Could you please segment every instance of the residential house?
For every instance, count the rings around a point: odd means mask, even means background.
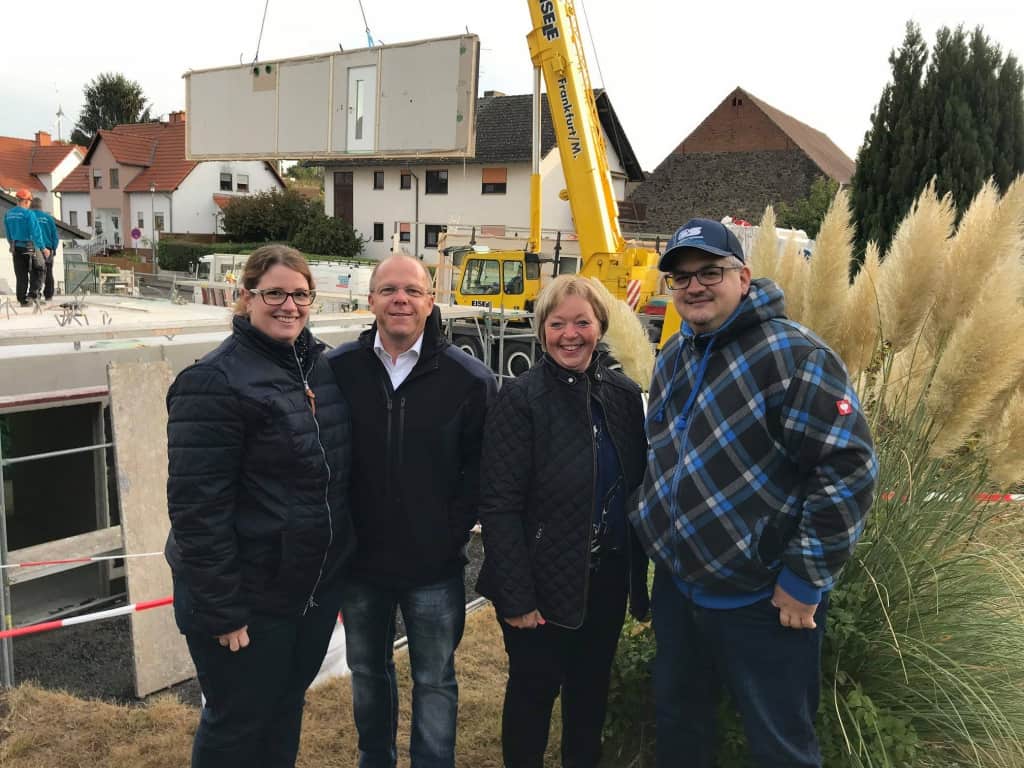
[[[381,259],[390,251],[394,232],[409,251],[434,264],[439,235],[449,224],[476,225],[481,236],[525,236],[529,233],[532,142],[532,95],[506,95],[489,90],[477,102],[475,155],[471,158],[369,159],[356,157],[333,160],[325,164],[325,212],[349,222],[367,241],[364,256]],[[566,185],[546,98],[542,100],[542,127],[540,173],[542,181],[542,227],[569,236],[575,233],[569,203],[559,196]],[[624,200],[626,182],[642,180],[641,168],[604,89],[594,92],[616,198]]]
[[[4,254],[0,259],[0,297],[6,294],[13,295],[16,286],[13,259],[8,255],[10,250],[6,232],[3,222],[4,214],[11,208],[18,204],[17,198],[0,190],[0,254]],[[88,238],[87,234],[56,219],[56,223],[60,242],[54,260],[54,276],[59,292],[64,279],[64,269],[66,246],[66,242]],[[0,298],[2,304],[5,298]]]
[[[221,231],[222,210],[232,197],[283,188],[285,184],[274,165],[263,161],[188,161],[185,154],[186,112],[173,112],[168,121],[118,125],[112,129],[99,131],[90,145],[81,166],[57,188],[64,198],[64,220],[91,233],[98,242],[108,248],[147,247],[164,231],[185,234],[214,234]]]
[[[0,190],[12,195],[19,189],[27,189],[35,196],[40,198],[43,209],[60,219],[61,215],[59,195],[54,194],[55,188],[82,162],[86,149],[70,143],[53,142],[49,132],[39,131],[32,140],[9,137],[0,137]]]
[[[791,203],[807,195],[814,180],[821,175],[846,186],[854,173],[854,163],[823,133],[762,101],[738,86],[629,195],[629,201],[638,204],[646,213],[645,230],[653,232],[670,233],[691,217],[700,216],[718,219],[727,216],[759,222],[766,205],[784,202]]]

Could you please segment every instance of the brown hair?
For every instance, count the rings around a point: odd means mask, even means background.
[[[251,290],[256,288],[264,274],[273,267],[280,264],[298,272],[306,278],[310,290],[315,290],[315,282],[305,258],[298,250],[282,244],[270,244],[259,248],[250,255],[246,262],[238,286]],[[233,307],[234,313],[238,315],[247,315],[247,305],[244,295],[240,294]]]
[[[592,285],[589,279],[578,275],[560,275],[542,289],[537,298],[535,306],[537,335],[542,349],[546,351],[544,329],[547,318],[567,296],[577,295],[589,303],[600,326],[601,336],[606,334],[609,324],[609,310],[603,298]]]

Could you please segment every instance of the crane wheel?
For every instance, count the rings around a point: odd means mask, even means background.
[[[539,349],[527,343],[519,342],[505,342],[501,372],[503,376],[514,378],[526,372],[533,364],[534,358],[531,352],[535,351],[539,353]]]
[[[481,341],[475,336],[462,334],[464,335],[456,335],[453,339],[453,344],[468,355],[482,361],[483,359],[483,353]]]

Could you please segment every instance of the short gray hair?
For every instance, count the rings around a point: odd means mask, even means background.
[[[422,270],[425,285],[428,289],[432,289],[433,285],[433,279],[425,263],[419,259],[411,255],[402,253],[392,253],[377,263],[374,267],[371,273],[369,283],[369,288],[372,293],[375,290],[377,273],[381,266],[393,259],[407,259],[417,264]]]

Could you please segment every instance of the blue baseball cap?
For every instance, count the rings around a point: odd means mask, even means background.
[[[721,257],[734,256],[745,264],[745,258],[742,247],[738,239],[725,225],[713,220],[696,218],[689,221],[677,230],[669,240],[665,251],[659,260],[658,269],[664,272],[670,271],[673,261],[686,249],[694,249]]]

